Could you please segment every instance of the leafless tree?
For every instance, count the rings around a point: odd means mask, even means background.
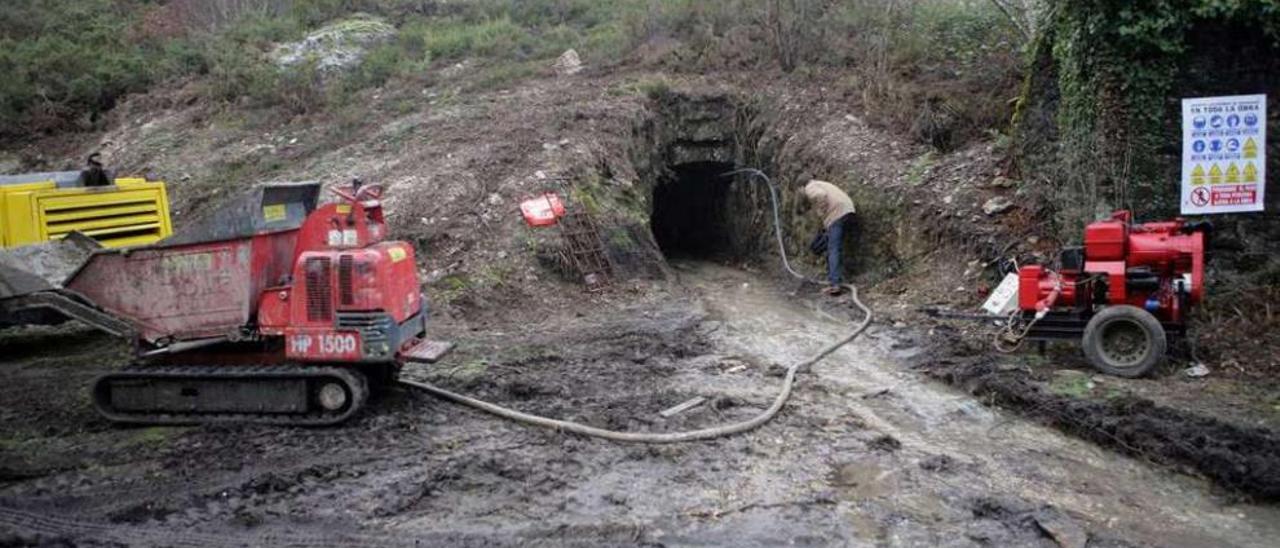
[[[824,29],[823,15],[827,13],[833,2],[829,0],[766,0],[764,7],[764,26],[771,42],[777,60],[784,71],[791,71],[819,48]]]
[[[1047,7],[1047,0],[990,0],[992,4],[1002,12],[1026,40],[1032,38],[1038,30],[1039,23]]]
[[[242,18],[251,16],[264,17],[278,16],[287,12],[294,5],[294,0],[174,0],[168,7],[172,15],[176,19],[187,29],[204,31],[215,30]]]

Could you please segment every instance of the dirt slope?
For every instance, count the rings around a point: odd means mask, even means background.
[[[285,544],[397,546],[419,541],[468,545],[654,544],[985,546],[1054,546],[1054,534],[1092,545],[1263,546],[1277,533],[1275,508],[1222,504],[1206,493],[1205,485],[983,407],[978,400],[924,381],[906,365],[923,352],[889,326],[878,326],[865,339],[821,363],[803,378],[794,401],[777,421],[754,433],[715,442],[658,447],[618,444],[525,428],[396,389],[352,423],[340,428],[306,430],[265,428],[114,429],[85,414],[40,418],[71,444],[48,452],[85,459],[61,472],[32,461],[28,479],[10,475],[0,491],[0,529],[16,540],[120,542],[136,546]],[[680,286],[629,305],[549,318],[540,326],[519,331],[452,332],[463,345],[450,366],[406,372],[514,407],[610,428],[670,431],[744,418],[758,411],[779,383],[778,370],[848,329],[852,319],[845,305],[788,297],[791,288],[736,269],[696,262],[676,264]],[[52,370],[91,372],[103,366],[90,361],[49,363],[29,354],[19,365],[15,388],[42,392]],[[709,403],[664,421],[657,412],[699,394]],[[83,427],[132,439],[106,446]],[[59,392],[73,397],[79,383],[63,383]]]
[[[1036,205],[1022,201],[1006,215],[987,216],[981,206],[996,195],[1018,200],[1017,190],[997,184],[999,144],[981,143],[942,155],[865,121],[835,79],[740,75],[673,76],[643,72],[540,77],[493,91],[466,93],[466,68],[439,90],[388,89],[367,92],[349,111],[283,120],[268,112],[221,110],[186,101],[181,91],[136,98],[120,109],[108,133],[36,146],[57,152],[29,162],[42,168],[72,165],[89,150],[105,146],[116,168],[169,180],[178,221],[259,179],[318,179],[333,185],[357,176],[387,186],[394,233],[418,246],[427,291],[436,306],[435,333],[463,345],[445,365],[415,374],[528,410],[614,428],[671,430],[746,416],[771,394],[777,368],[845,327],[844,311],[790,295],[764,245],[753,255],[691,263],[670,277],[640,269],[622,274],[612,290],[589,294],[538,259],[556,235],[526,229],[515,211],[520,198],[547,190],[593,189],[604,219],[646,226],[652,189],[674,158],[703,154],[768,170],[782,186],[788,243],[797,250],[813,225],[786,186],[813,176],[841,182],[856,195],[863,223],[854,268],[882,319],[869,338],[816,371],[778,422],[747,436],[707,444],[656,448],[614,445],[533,431],[394,390],[351,424],[335,429],[288,430],[265,428],[117,429],[93,417],[81,390],[94,373],[124,364],[124,346],[74,328],[0,333],[7,386],[0,416],[7,437],[0,439],[0,530],[19,540],[97,540],[145,545],[266,543],[401,545],[406,539],[473,545],[589,543],[658,544],[1050,545],[1052,535],[1087,536],[1093,545],[1264,545],[1276,534],[1274,508],[1241,503],[1205,482],[1062,435],[922,380],[921,359],[946,358],[970,339],[931,337],[914,310],[925,304],[974,305],[1000,253],[1046,256],[1057,244],[1037,234]],[[761,196],[742,189],[741,231],[767,244]],[[697,394],[712,402],[664,423],[653,414]],[[1060,363],[1028,360],[1015,363],[1050,376]]]

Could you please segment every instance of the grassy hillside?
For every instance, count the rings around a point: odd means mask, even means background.
[[[1022,34],[993,3],[968,0],[842,0],[731,0],[720,2],[685,0],[492,0],[454,1],[406,0],[85,0],[11,0],[0,5],[0,70],[13,76],[0,83],[0,136],[11,140],[35,133],[97,129],[101,117],[124,96],[179,82],[194,82],[205,100],[236,105],[278,107],[294,115],[348,102],[351,92],[395,82],[430,87],[440,69],[471,59],[486,76],[478,84],[502,85],[532,75],[565,50],[574,47],[588,66],[606,69],[634,63],[658,64],[671,71],[763,70],[846,72],[850,101],[876,106],[873,115],[945,150],[1007,123],[1020,72]],[[281,69],[268,55],[277,44],[299,40],[316,29],[356,14],[377,18],[397,28],[393,39],[375,47],[358,67],[337,78],[319,78],[312,65]]]

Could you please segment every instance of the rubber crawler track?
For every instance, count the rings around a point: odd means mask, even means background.
[[[341,423],[357,413],[368,400],[370,390],[364,374],[349,368],[277,365],[270,366],[141,366],[105,374],[94,380],[92,392],[95,406],[100,414],[113,422],[131,424],[176,425],[215,423],[246,423],[293,426],[323,426]],[[201,380],[240,379],[318,378],[339,378],[351,389],[352,402],[339,413],[331,413],[318,411],[302,414],[256,413],[249,412],[233,413],[136,413],[116,411],[103,401],[104,383],[122,379],[180,379],[185,378]]]

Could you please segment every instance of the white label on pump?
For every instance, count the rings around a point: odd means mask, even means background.
[[[332,247],[336,247],[341,246],[343,237],[341,231],[337,230],[329,230],[327,234],[327,242],[328,246]]]
[[[993,315],[1005,316],[1013,312],[1017,307],[1019,294],[1019,277],[1017,273],[1008,273],[999,285],[991,294],[982,306],[984,310]]]
[[[346,229],[342,231],[342,245],[346,247],[353,247],[357,245],[358,238],[357,237],[357,231],[353,229]]]

